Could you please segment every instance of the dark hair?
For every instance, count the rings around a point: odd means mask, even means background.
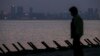
[[[78,9],[74,6],[69,9],[69,10],[72,14],[77,15],[78,13]]]

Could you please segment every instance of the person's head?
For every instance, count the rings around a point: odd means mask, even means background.
[[[74,6],[69,9],[69,10],[71,14],[73,17],[77,15],[78,15],[78,9]]]

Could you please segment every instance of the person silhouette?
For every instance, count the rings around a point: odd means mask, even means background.
[[[82,47],[80,45],[80,38],[82,37],[83,33],[83,21],[80,16],[79,16],[77,7],[74,6],[69,9],[69,10],[71,14],[72,18],[73,16],[71,23],[71,37],[73,40],[73,46],[74,56],[84,56],[83,53]]]

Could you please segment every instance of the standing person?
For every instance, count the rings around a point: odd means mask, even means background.
[[[69,10],[71,14],[71,15],[73,18],[72,17],[71,28],[71,37],[73,40],[73,44],[74,56],[83,56],[83,52],[81,47],[80,44],[80,38],[82,37],[83,33],[83,21],[79,15],[78,13],[78,9],[74,6],[69,9]]]

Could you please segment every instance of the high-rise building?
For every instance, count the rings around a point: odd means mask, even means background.
[[[31,18],[32,20],[33,16],[33,8],[31,6],[29,9],[29,18]]]
[[[0,14],[0,19],[4,19],[4,11],[1,11]]]
[[[93,15],[93,8],[88,8],[88,19],[93,19],[94,18]]]
[[[14,5],[12,5],[11,8],[10,18],[13,19],[16,17],[16,9]]]
[[[24,11],[22,6],[18,6],[17,9],[17,15],[18,19],[19,17],[23,17],[24,15]]]
[[[94,11],[94,13],[95,19],[99,19],[99,10],[96,8]]]

